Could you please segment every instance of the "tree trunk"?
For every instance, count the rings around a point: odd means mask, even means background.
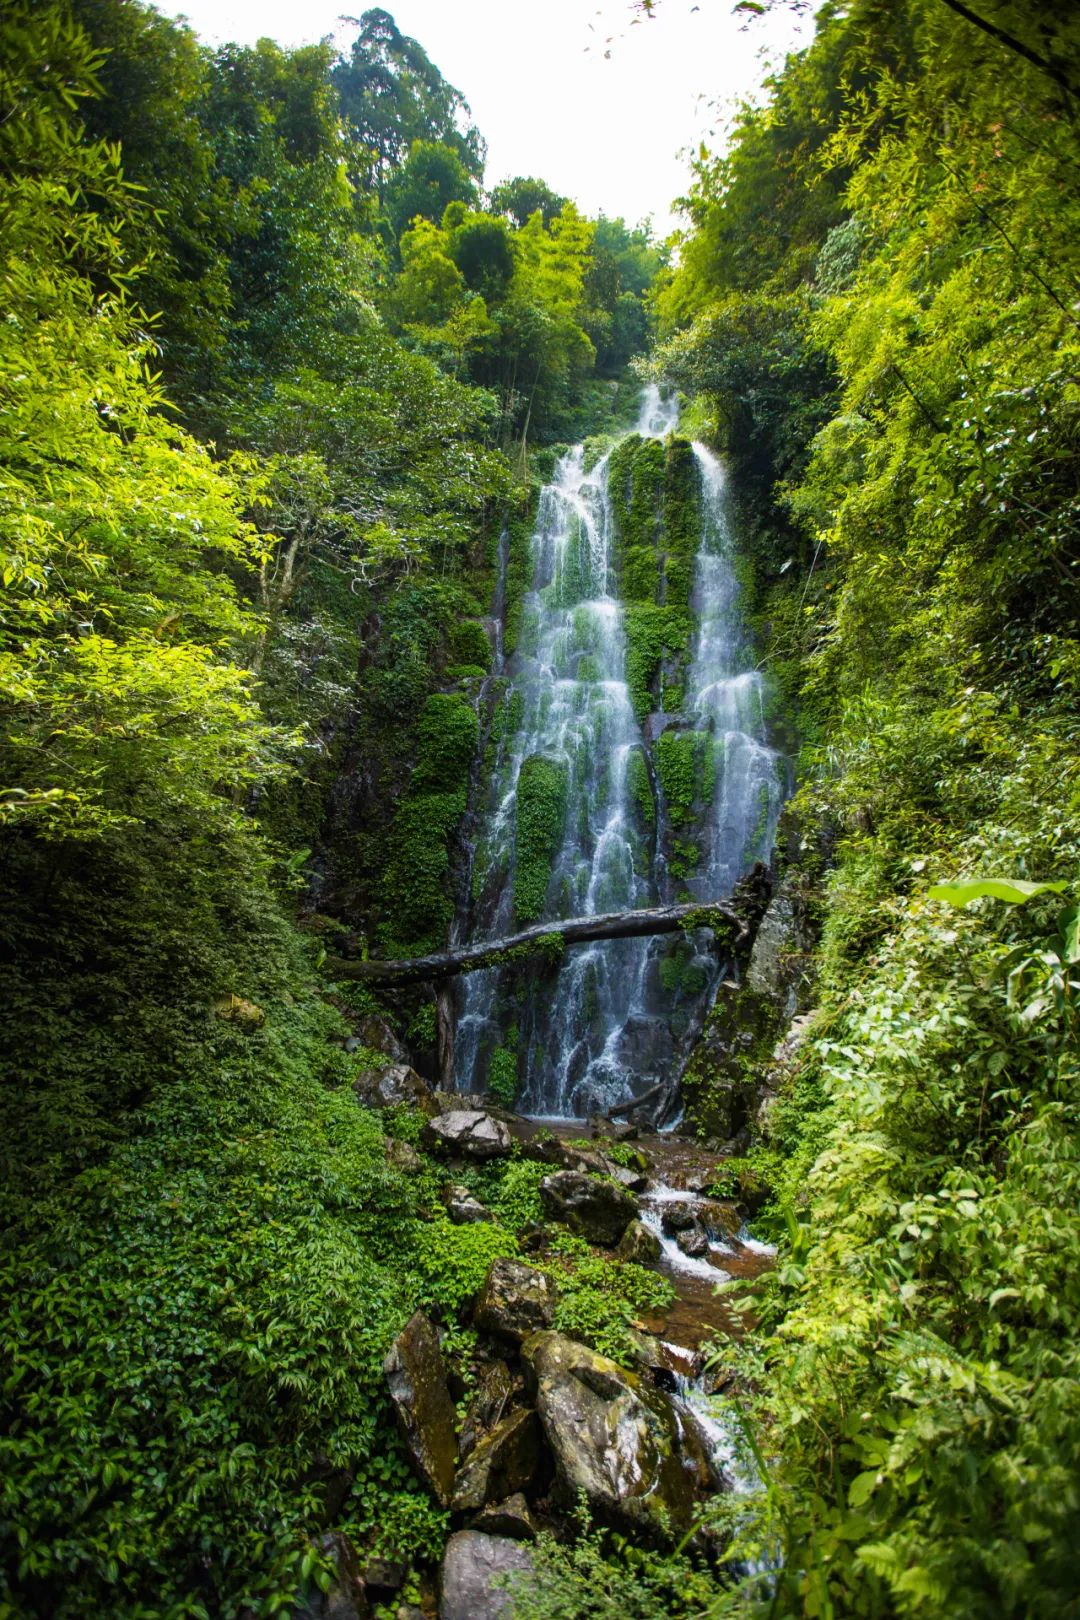
[[[332,976],[388,985],[397,985],[442,979],[539,955],[559,958],[566,947],[589,942],[671,933],[704,926],[731,935],[732,944],[742,944],[749,935],[748,921],[725,903],[671,905],[538,924],[500,940],[464,945],[415,959],[335,961],[329,965]]]

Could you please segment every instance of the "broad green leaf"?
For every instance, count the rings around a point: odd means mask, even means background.
[[[1042,893],[1050,892],[1063,893],[1068,885],[1061,881],[1040,883],[1010,878],[985,878],[963,880],[933,885],[927,890],[928,897],[955,907],[966,907],[970,902],[982,898],[994,898],[1013,904],[1022,903]]]

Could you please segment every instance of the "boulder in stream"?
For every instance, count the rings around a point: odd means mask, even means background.
[[[539,1188],[542,1205],[549,1218],[563,1223],[589,1242],[614,1248],[637,1213],[637,1202],[627,1191],[609,1181],[598,1179],[580,1171],[563,1170],[544,1178]]]
[[[639,1219],[631,1220],[625,1230],[616,1250],[617,1259],[646,1266],[655,1264],[659,1259],[662,1251],[660,1241],[654,1232]]]
[[[672,1539],[689,1527],[694,1499],[693,1482],[684,1464],[680,1442],[682,1426],[668,1397],[601,1355],[555,1332],[533,1334],[522,1346],[522,1356],[536,1388],[537,1409],[556,1467],[557,1492],[568,1507],[583,1493],[595,1513],[607,1523],[658,1542]]]
[[[421,1143],[427,1150],[448,1156],[483,1161],[509,1156],[512,1148],[511,1134],[505,1123],[488,1112],[474,1109],[452,1109],[429,1120],[421,1132]]]
[[[510,1258],[498,1258],[491,1264],[477,1302],[474,1318],[476,1326],[482,1331],[520,1340],[530,1333],[551,1326],[555,1302],[553,1287],[546,1274],[536,1268]]]
[[[436,1328],[422,1312],[416,1312],[393,1344],[385,1360],[384,1369],[398,1424],[415,1470],[443,1508],[448,1507],[453,1493],[456,1452],[454,1413]]]
[[[465,1530],[452,1535],[447,1542],[440,1575],[439,1620],[508,1620],[512,1612],[512,1594],[501,1587],[494,1587],[496,1577],[529,1572],[533,1567],[532,1556],[519,1540],[486,1534],[476,1530]]]

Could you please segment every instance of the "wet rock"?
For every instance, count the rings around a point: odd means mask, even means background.
[[[662,1230],[666,1236],[675,1237],[679,1232],[689,1231],[694,1227],[696,1219],[693,1204],[687,1201],[679,1201],[666,1204],[662,1207],[661,1217]]]
[[[316,1549],[330,1562],[334,1572],[331,1585],[326,1592],[322,1592],[313,1580],[306,1584],[299,1600],[292,1611],[292,1620],[367,1620],[370,1613],[356,1553],[346,1536],[336,1532],[326,1534],[315,1542]]]
[[[213,1011],[218,1018],[250,1033],[259,1028],[265,1021],[265,1014],[262,1009],[250,1001],[233,994],[229,994],[218,999],[213,1005]]]
[[[516,1493],[504,1501],[487,1507],[479,1513],[470,1527],[490,1535],[502,1536],[521,1541],[537,1539],[537,1527],[523,1494]]]
[[[547,1217],[562,1222],[590,1242],[609,1247],[616,1246],[637,1211],[636,1200],[623,1189],[578,1171],[564,1170],[547,1177],[540,1183],[540,1197]]]
[[[631,1221],[625,1230],[616,1250],[617,1259],[646,1266],[654,1264],[659,1260],[661,1253],[661,1243],[655,1233],[640,1220],[635,1219]]]
[[[489,1535],[475,1530],[465,1530],[452,1535],[446,1545],[440,1579],[439,1620],[509,1620],[513,1605],[512,1594],[503,1588],[493,1586],[496,1577],[529,1572],[533,1567],[532,1557],[520,1541],[506,1537]]]
[[[769,903],[757,931],[746,974],[745,984],[749,994],[764,997],[789,1020],[796,1014],[808,983],[808,969],[815,943],[814,932],[805,901],[792,880],[785,878]]]
[[[486,1363],[480,1370],[477,1381],[462,1427],[459,1443],[460,1457],[465,1460],[482,1436],[497,1424],[509,1406],[513,1389],[510,1373],[505,1363],[500,1360]]]
[[[421,1143],[427,1150],[481,1162],[510,1155],[512,1144],[511,1134],[506,1124],[487,1111],[468,1109],[452,1109],[429,1120],[421,1134]]]
[[[411,1144],[387,1136],[384,1140],[387,1163],[405,1174],[420,1174],[424,1168],[424,1162],[421,1156]]]
[[[525,1340],[521,1353],[536,1388],[537,1407],[547,1443],[555,1459],[557,1494],[570,1506],[583,1492],[595,1513],[608,1523],[656,1541],[666,1541],[689,1526],[693,1504],[693,1483],[680,1458],[680,1426],[669,1398],[595,1352],[556,1333],[544,1331]]]
[[[391,1064],[385,1067],[361,1070],[353,1079],[353,1089],[359,1101],[367,1107],[383,1109],[405,1105],[415,1107],[428,1114],[432,1112],[434,1104],[431,1090],[419,1074],[407,1064]]]
[[[474,1320],[479,1330],[519,1340],[530,1333],[550,1326],[554,1311],[555,1301],[553,1285],[542,1271],[510,1258],[499,1258],[493,1262],[488,1272],[476,1305]]]
[[[708,1255],[709,1249],[709,1240],[705,1232],[699,1226],[695,1225],[689,1229],[679,1232],[675,1240],[680,1250],[690,1258],[702,1258]]]
[[[453,1184],[446,1189],[444,1200],[450,1220],[455,1224],[469,1224],[494,1222],[494,1215],[474,1197],[468,1188]]]
[[[395,1415],[414,1468],[442,1507],[448,1507],[453,1492],[456,1452],[454,1413],[436,1328],[422,1312],[416,1312],[393,1344],[383,1366],[395,1411]]]
[[[640,1193],[646,1190],[648,1179],[646,1174],[640,1170],[620,1165],[607,1161],[605,1165],[605,1173],[631,1193]]]
[[[527,1488],[537,1474],[541,1455],[540,1426],[535,1411],[518,1409],[511,1412],[477,1443],[457,1475],[452,1501],[453,1511],[461,1513],[475,1513],[488,1505]]]

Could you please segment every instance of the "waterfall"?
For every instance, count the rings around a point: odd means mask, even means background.
[[[693,447],[700,473],[702,519],[694,602],[699,627],[682,715],[653,715],[644,731],[635,714],[627,680],[623,606],[619,600],[608,454],[589,466],[583,445],[564,454],[540,496],[532,543],[532,575],[517,649],[505,662],[507,723],[493,748],[486,802],[478,806],[479,837],[474,855],[472,939],[499,938],[524,922],[656,904],[673,887],[658,852],[659,828],[647,848],[632,803],[631,763],[668,727],[693,727],[703,736],[713,780],[702,812],[705,859],[685,885],[689,898],[722,898],[756,855],[768,852],[781,799],[776,757],[764,740],[761,677],[737,670],[744,657],[719,465],[703,446]],[[643,1089],[676,1051],[656,941],[639,939],[601,943],[572,950],[560,967],[508,995],[506,975],[495,968],[470,975],[459,989],[454,1068],[459,1089],[476,1092],[497,1072],[516,1069],[522,1080],[515,1106],[525,1113],[576,1118],[620,1104]],[[678,404],[653,385],[645,389],[635,431],[640,438],[665,439],[677,426]]]
[[[763,676],[749,665],[750,651],[738,608],[738,589],[725,496],[723,466],[706,447],[695,441],[692,446],[701,476],[702,520],[693,601],[698,623],[695,651],[687,683],[687,707],[694,729],[706,733],[710,755],[710,776],[713,783],[705,861],[685,882],[693,897],[705,900],[727,895],[754,860],[769,859],[783,797],[779,755],[766,741]]]

